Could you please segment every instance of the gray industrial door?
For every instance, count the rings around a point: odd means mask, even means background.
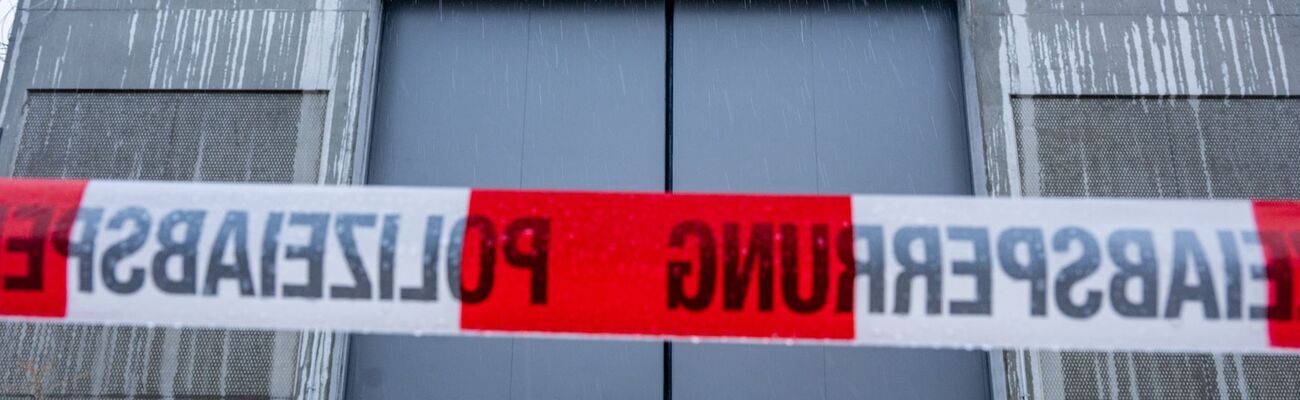
[[[466,0],[468,1],[388,2],[380,56],[378,96],[369,167],[369,184],[632,190],[658,191],[664,188],[664,4],[602,1],[598,4]],[[352,336],[347,389],[350,399],[662,399],[662,344],[555,340],[450,338],[356,335]]]
[[[679,0],[675,9],[673,39],[673,187],[679,191],[815,193],[971,194],[972,188],[965,125],[955,1],[809,2],[780,1],[718,2]],[[986,354],[974,351],[853,348],[809,346],[777,347],[676,343],[672,351],[672,390],[674,399],[847,399],[852,398],[973,399],[989,397]]]
[[[790,2],[660,3],[537,3],[524,1],[388,2],[368,183],[375,184],[505,187],[812,193],[888,193],[971,194],[954,5],[939,1],[795,4]],[[987,359],[981,352],[801,346],[795,347],[675,343],[668,348],[658,343],[446,338],[353,335],[347,392],[353,398],[517,398],[772,399],[835,398],[988,398]]]

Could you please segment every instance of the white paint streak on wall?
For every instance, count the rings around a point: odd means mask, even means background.
[[[1278,18],[1274,17],[1270,17],[1270,21],[1273,27],[1273,33],[1272,37],[1278,58],[1278,62],[1275,68],[1280,72],[1283,88],[1283,93],[1289,95],[1292,93],[1289,81],[1289,66],[1287,62],[1284,47],[1281,40],[1282,35],[1277,29]],[[1271,11],[1272,9],[1272,3],[1270,0],[1269,5]]]
[[[56,58],[53,72],[51,82],[49,83],[50,87],[59,87],[63,76],[63,65],[66,60],[68,51],[72,46],[73,27],[69,25],[66,31],[64,44],[60,55]]]
[[[1242,18],[1243,31],[1245,34],[1245,43],[1249,65],[1249,74],[1247,81],[1252,83],[1247,90],[1250,92],[1257,92],[1259,87],[1259,77],[1257,60],[1254,48],[1253,31],[1249,18]]]
[[[1236,79],[1238,86],[1238,93],[1243,94],[1248,90],[1245,86],[1244,77],[1245,73],[1241,61],[1235,26],[1233,19],[1230,17],[1226,19],[1229,36],[1229,42],[1231,49],[1231,58],[1234,64]]]
[[[997,74],[999,86],[1004,93],[1010,93],[1013,86],[1012,81],[1014,75],[1010,72],[1013,68],[1012,62],[1014,59],[1011,52],[1012,32],[1010,25],[1010,18],[1000,21],[1003,35],[998,42],[997,61],[1001,73]],[[1008,132],[1013,131],[1011,106],[1009,96],[997,96],[1000,102],[1000,108],[1001,114],[999,119],[994,120],[995,132],[1002,133],[1004,140],[1008,136],[1013,136]],[[1003,176],[1004,168],[997,167],[994,159],[990,157],[984,157],[984,167],[988,178],[991,182],[1010,181],[1015,179]],[[1016,168],[1008,166],[1006,169]],[[1005,142],[1010,144],[1015,142]]]
[[[263,22],[264,26],[262,33],[261,52],[262,60],[260,76],[267,76],[268,72],[268,63],[271,58],[270,47],[271,49],[271,39],[276,36],[275,27],[276,29],[277,13],[274,11],[269,11],[265,13]]]
[[[1147,16],[1145,30],[1147,36],[1144,41],[1135,41],[1136,45],[1140,48],[1144,48],[1146,44],[1152,46],[1151,51],[1151,57],[1155,81],[1154,90],[1161,92],[1168,92],[1168,86],[1166,85],[1163,64],[1163,59],[1159,53],[1159,46],[1155,36],[1155,27],[1152,18]]]
[[[1198,62],[1198,58],[1194,55],[1192,46],[1193,32],[1190,27],[1187,18],[1181,16],[1177,18],[1179,45],[1180,43],[1179,53],[1183,70],[1185,89],[1185,94],[1196,96],[1204,94],[1199,73],[1197,70]],[[1183,6],[1186,7],[1185,0]]]
[[[15,80],[14,73],[19,63],[21,46],[13,46],[11,51],[6,61],[6,67],[5,77],[7,77],[3,103],[0,107],[0,121],[7,121],[6,117],[9,106],[9,99],[13,98],[12,93]],[[18,32],[14,32],[14,37],[22,38],[25,33],[27,25],[28,13],[20,10],[17,17],[19,24]],[[41,58],[38,55],[37,60]]]
[[[1277,78],[1277,74],[1274,68],[1273,56],[1271,46],[1265,45],[1260,46],[1265,59],[1265,65],[1269,78],[1269,82],[1271,93],[1276,96],[1279,92]],[[1260,32],[1261,38],[1266,38],[1270,35],[1268,21],[1260,20]]]
[[[43,55],[43,46],[37,46],[37,49],[35,61],[34,71],[38,71],[41,70],[42,61],[44,60]],[[40,78],[35,74],[32,74],[31,79],[29,86],[35,86],[39,83],[36,80]]]
[[[1052,51],[1052,47],[1046,46],[1044,42],[1054,42],[1059,39],[1059,27],[1052,33],[1053,37],[1048,37],[1048,32],[1038,33],[1027,33],[1032,36],[1032,53],[1035,57],[1026,63],[1030,74],[1037,76],[1039,71],[1045,71],[1046,80],[1040,80],[1045,86],[1035,85],[1034,89],[1042,89],[1035,92],[1056,93],[1059,88],[1058,80],[1059,74],[1063,73],[1059,58],[1060,54]]]
[[[158,75],[160,68],[161,46],[160,39],[165,23],[170,13],[168,10],[160,10],[155,16],[155,20],[154,29],[150,43],[150,60],[148,65],[150,76],[149,88],[157,88]]]
[[[248,67],[248,56],[252,53],[251,46],[253,19],[253,15],[251,11],[241,11],[241,18],[242,21],[239,39],[240,43],[236,51],[239,56],[235,63],[236,67],[238,68],[237,77],[234,81],[232,87],[244,87],[244,81]]]
[[[341,19],[339,13],[335,11],[315,11],[309,17],[306,41],[302,59],[300,83],[304,88],[319,89],[329,87],[335,77],[333,75],[335,62],[331,62],[336,54],[342,33]],[[317,10],[330,10],[337,9],[337,1],[323,0],[317,0]]]
[[[128,36],[127,42],[128,48],[128,56],[132,55],[134,47],[137,30],[139,19],[139,11],[133,11],[130,21],[129,31]]]
[[[201,13],[206,14],[204,20],[205,23],[204,30],[201,34],[203,47],[200,69],[200,75],[197,80],[202,87],[211,87],[218,86],[213,83],[213,75],[215,66],[215,58],[218,52],[216,48],[218,44],[216,32],[216,22],[218,18],[224,17],[225,10],[221,10],[209,11],[205,10]]]
[[[1103,70],[1109,78],[1110,87],[1107,89],[1118,94],[1120,90],[1120,86],[1118,78],[1118,72],[1108,66]],[[1099,21],[1099,30],[1102,42],[1102,49],[1111,49],[1108,38],[1106,25],[1104,21]],[[1131,65],[1131,54],[1129,54],[1129,49],[1126,41],[1126,66]],[[1089,62],[1093,63],[1092,57],[1094,53],[1089,48]]]
[[[1010,94],[1037,94],[1038,80],[1034,73],[1032,63],[1035,58],[1030,45],[1029,31],[1025,17],[1021,14],[1008,16],[1003,25],[1004,36],[999,49],[999,63],[1002,73],[1000,78],[1003,89]],[[1014,118],[1010,96],[1000,96],[1002,113],[1001,126],[1002,139],[1005,144],[1014,146],[1016,142]],[[1003,178],[1013,187],[1020,187],[1020,164],[1007,157],[1002,160],[1007,166],[1007,173]],[[997,179],[1003,168],[992,168],[994,159],[988,159],[987,163],[995,174],[990,179]],[[1018,189],[1014,194],[1019,195]]]
[[[1031,32],[1028,27],[1024,16],[1011,16],[1011,30],[1009,34],[1013,42],[1013,51],[1010,56],[1016,57],[1012,65],[1017,69],[1018,80],[1014,81],[1015,86],[1010,89],[1015,93],[1025,93],[1039,87],[1037,76],[1034,70],[1034,60],[1038,59],[1034,53],[1030,41]]]
[[[1092,45],[1092,30],[1091,26],[1083,25],[1076,20],[1076,27],[1082,27],[1084,33],[1082,41],[1077,48],[1077,53],[1082,61],[1082,63],[1088,70],[1089,86],[1095,87],[1099,86],[1099,80],[1096,72],[1098,69],[1093,56],[1094,52],[1091,51]],[[1107,83],[1103,78],[1102,83]]]
[[[362,98],[363,77],[367,40],[361,35],[356,35],[349,39],[353,41],[352,55],[348,58],[350,64],[348,68],[351,73],[347,87],[348,98],[357,99]],[[344,125],[349,130],[355,132],[357,128],[357,119],[360,115],[361,101],[351,101],[348,105],[348,111],[344,115]],[[352,163],[355,157],[337,157],[334,171],[351,171],[353,167]],[[354,149],[357,141],[357,134],[345,135],[345,148]],[[368,15],[363,21],[365,26],[360,31],[367,31],[371,20]],[[351,183],[342,179],[336,179],[340,184]]]
[[[1182,81],[1179,77],[1179,73],[1175,66],[1176,61],[1173,53],[1175,51],[1172,38],[1172,32],[1168,24],[1168,18],[1160,18],[1159,23],[1160,42],[1153,42],[1152,44],[1158,47],[1159,54],[1161,58],[1160,64],[1163,68],[1164,77],[1162,79],[1165,83],[1165,90],[1161,93],[1179,93]],[[1157,30],[1154,26],[1150,29]]]
[[[1196,64],[1196,70],[1203,92],[1208,93],[1216,92],[1216,83],[1210,75],[1211,65],[1205,55],[1205,50],[1210,36],[1207,31],[1206,20],[1203,18],[1190,19],[1191,27],[1191,32],[1195,35],[1196,41],[1195,50],[1196,54],[1192,59]]]
[[[1025,14],[1027,9],[1026,0],[1008,0],[1007,3],[1009,7],[1009,10],[1012,15],[1021,15]]]

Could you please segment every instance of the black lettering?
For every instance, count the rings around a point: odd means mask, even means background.
[[[447,249],[448,257],[448,286],[453,298],[459,301],[461,297],[461,292],[462,284],[461,276],[462,254],[467,222],[467,218],[459,218],[453,225],[451,235]]]
[[[513,220],[506,227],[506,263],[533,272],[529,279],[530,284],[529,303],[536,304],[546,304],[546,285],[547,263],[550,259],[551,225],[551,219],[541,218],[521,218]],[[533,252],[525,253],[521,247],[519,240],[525,236],[532,236]]]
[[[399,216],[395,214],[384,215],[381,230],[379,249],[379,299],[389,300],[393,299],[395,286],[395,279],[394,275],[397,237],[399,229]]]
[[[205,275],[203,295],[215,295],[221,279],[236,279],[241,296],[255,296],[247,251],[248,213],[243,211],[229,211],[225,216],[212,245]],[[224,256],[233,239],[233,247],[234,263],[224,262]]]
[[[1225,306],[1227,319],[1240,319],[1242,315],[1243,304],[1242,297],[1242,270],[1239,251],[1235,237],[1234,232],[1225,230],[1217,233],[1224,260],[1225,276]]]
[[[143,286],[145,277],[145,266],[139,266],[129,267],[128,279],[120,280],[116,273],[118,263],[141,249],[146,242],[151,225],[151,219],[147,211],[139,207],[131,207],[120,210],[108,220],[107,230],[114,231],[121,230],[127,222],[132,222],[135,228],[127,237],[111,245],[106,249],[101,261],[101,274],[107,288],[112,292],[122,294],[128,294],[136,292]]]
[[[939,245],[939,233],[937,227],[927,226],[909,226],[898,229],[894,237],[894,248],[895,256],[903,269],[896,279],[895,314],[908,314],[910,309],[912,280],[918,277],[924,278],[926,282],[926,309],[928,314],[941,314],[942,278],[942,262]],[[918,241],[922,244],[923,260],[917,260],[913,255],[911,249],[912,243]]]
[[[953,275],[969,275],[974,277],[975,283],[975,299],[962,301],[956,300],[950,301],[949,306],[950,313],[954,315],[991,315],[991,274],[992,264],[988,230],[984,228],[972,227],[948,227],[947,232],[949,240],[970,242],[973,249],[973,259],[964,261],[952,261]]]
[[[462,302],[470,304],[479,303],[487,299],[493,287],[494,279],[494,266],[496,258],[496,246],[497,234],[494,226],[488,218],[481,216],[469,216],[466,222],[465,235],[468,235],[468,230],[477,228],[479,232],[479,248],[480,268],[479,281],[474,290],[469,290],[459,273],[460,269],[458,267],[456,277],[459,281]]]
[[[997,242],[999,263],[1009,277],[1019,280],[1028,280],[1030,284],[1030,314],[1034,316],[1041,316],[1046,315],[1047,284],[1046,261],[1043,232],[1038,228],[1011,228],[1000,233]],[[1026,260],[1021,262],[1016,250],[1023,245],[1027,252]]]
[[[1265,253],[1260,233],[1253,231],[1246,231],[1242,233],[1242,241],[1247,245],[1260,247],[1261,253]],[[1247,306],[1247,315],[1250,320],[1260,320],[1265,319],[1268,309],[1266,306],[1252,304]],[[1251,264],[1247,266],[1249,272],[1249,276],[1252,281],[1263,281],[1266,279],[1265,268],[1264,264]],[[1267,256],[1265,262],[1268,263]]]
[[[1127,229],[1114,231],[1107,239],[1108,254],[1118,270],[1112,277],[1109,287],[1110,300],[1114,308],[1119,315],[1131,317],[1152,318],[1157,316],[1158,301],[1157,296],[1158,278],[1157,261],[1151,231]],[[1137,279],[1141,287],[1141,300],[1136,302],[1130,299],[1126,290],[1128,283]],[[1130,259],[1127,255],[1129,247],[1136,247],[1138,254],[1137,260]]]
[[[177,210],[162,216],[156,235],[160,248],[153,256],[151,274],[155,284],[161,292],[175,294],[195,294],[196,286],[197,248],[206,212],[201,210]],[[177,256],[181,261],[181,276],[175,279],[168,274],[168,260]],[[183,227],[181,239],[175,238],[175,232],[177,227]]]
[[[1213,280],[1203,248],[1194,232],[1187,230],[1175,230],[1174,235],[1174,259],[1171,284],[1166,304],[1166,318],[1180,318],[1183,303],[1187,301],[1200,301],[1207,319],[1219,319],[1219,312],[1217,299],[1215,295]],[[1194,286],[1187,283],[1187,266],[1188,262],[1192,263],[1197,276],[1197,282]]]
[[[337,215],[335,222],[335,232],[349,270],[353,278],[354,285],[350,286],[344,285],[331,285],[330,290],[330,298],[370,299],[372,295],[371,290],[371,283],[369,279],[355,239],[354,230],[357,226],[371,228],[375,226],[377,217],[373,214],[345,214]]]
[[[1291,255],[1283,233],[1275,231],[1261,231],[1259,235],[1260,243],[1267,258],[1263,273],[1264,279],[1267,283],[1271,297],[1264,313],[1267,320],[1284,321],[1292,319],[1292,310],[1293,298]],[[1252,315],[1257,312],[1252,310]],[[1293,236],[1292,241],[1297,240]]]
[[[827,302],[829,285],[829,230],[826,224],[814,224],[811,230],[813,260],[812,267],[812,292],[807,299],[801,297],[799,293],[798,243],[798,232],[795,224],[781,224],[781,243],[782,277],[781,282],[783,298],[789,308],[797,313],[812,313],[822,308]]]
[[[431,301],[437,299],[437,266],[439,255],[443,222],[443,216],[432,215],[427,218],[424,239],[424,246],[422,256],[422,267],[421,286],[414,288],[401,288],[401,300],[410,300]]]
[[[1077,227],[1068,227],[1058,230],[1053,236],[1053,250],[1058,253],[1068,252],[1075,242],[1081,249],[1081,253],[1075,260],[1068,263],[1055,278],[1055,297],[1058,308],[1065,315],[1074,318],[1087,318],[1096,314],[1102,306],[1103,294],[1098,290],[1091,290],[1085,291],[1085,299],[1082,304],[1075,303],[1072,299],[1071,293],[1075,285],[1093,274],[1098,270],[1101,262],[1100,247],[1095,237],[1085,229]]]
[[[547,288],[550,229],[550,220],[543,218],[521,218],[511,222],[506,229],[506,241],[504,251],[505,260],[510,265],[526,269],[531,272],[530,281],[530,304],[545,304],[547,300]],[[521,239],[531,235],[532,252],[523,252],[520,243]]]
[[[885,278],[884,280],[885,249],[884,236],[882,227],[877,225],[871,226],[853,226],[851,231],[847,229],[841,231],[837,248],[841,260],[853,274],[848,277],[842,276],[839,283],[840,287],[839,300],[837,307],[837,312],[851,312],[854,287],[854,280],[857,275],[865,275],[868,279],[867,309],[870,313],[884,313]],[[865,241],[868,255],[866,259],[857,258],[855,254],[855,243],[858,239]]]
[[[268,215],[262,240],[261,267],[261,285],[263,297],[273,297],[277,295],[277,260],[278,252],[280,247],[279,236],[283,223],[284,214],[280,212],[273,212]]]
[[[84,208],[82,209],[69,209],[64,211],[56,223],[53,243],[55,251],[78,263],[78,291],[89,293],[93,291],[94,246],[103,216],[103,208]],[[80,225],[79,237],[73,240],[74,226]]]
[[[13,212],[12,219],[25,219],[31,221],[30,229],[25,234],[13,234],[6,243],[6,249],[11,252],[25,254],[27,270],[25,274],[20,276],[6,276],[3,280],[3,285],[6,290],[23,291],[39,291],[43,289],[44,283],[44,271],[45,249],[50,228],[53,210],[47,207],[33,206],[22,206]]]
[[[307,282],[303,284],[283,284],[283,297],[321,298],[323,293],[323,274],[324,252],[329,222],[329,214],[323,213],[290,213],[288,226],[301,226],[309,228],[309,241],[304,245],[290,245],[286,246],[285,256],[286,260],[300,259],[306,261]]]
[[[1291,280],[1292,271],[1289,250],[1282,233],[1274,231],[1260,231],[1258,235],[1258,242],[1261,247],[1266,258],[1264,266],[1255,265],[1252,269],[1252,277],[1258,280],[1263,279],[1269,287],[1270,298],[1267,306],[1251,306],[1250,317],[1254,319],[1264,318],[1275,321],[1283,321],[1291,319],[1292,315],[1291,310],[1293,295]]]
[[[693,220],[680,223],[674,227],[670,234],[669,243],[670,248],[684,248],[689,237],[696,237],[699,256],[699,284],[695,296],[686,295],[685,280],[692,273],[692,263],[688,261],[669,261],[668,266],[668,309],[672,310],[681,307],[695,311],[701,310],[707,307],[711,301],[715,284],[716,266],[716,244],[711,230],[708,225],[700,221]]]
[[[741,262],[742,255],[740,251],[739,224],[729,223],[724,225],[723,277],[724,310],[741,310],[745,302],[752,277],[756,270],[758,275],[758,309],[764,311],[773,310],[774,285],[773,224],[764,223],[754,224],[749,235],[749,245]]]

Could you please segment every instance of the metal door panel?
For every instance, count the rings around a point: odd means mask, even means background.
[[[955,5],[939,1],[912,1],[880,3],[702,2],[682,0],[676,10],[674,32],[673,182],[677,191],[727,191],[801,193],[913,193],[970,195],[972,190],[965,126]],[[675,343],[673,347],[672,388],[675,399],[894,398],[985,398],[989,395],[986,359],[984,352],[800,346],[781,348],[755,346]]]
[[[535,3],[519,1],[397,2],[387,4],[370,167],[369,184],[434,185],[516,188],[609,189],[661,190],[663,186],[664,52],[662,3]],[[353,335],[347,392],[352,398],[595,399],[662,399],[662,345],[658,343],[490,338],[401,338],[390,336]]]

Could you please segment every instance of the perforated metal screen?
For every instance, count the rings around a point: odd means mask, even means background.
[[[15,176],[98,178],[153,180],[247,182],[302,182],[315,180],[320,160],[320,137],[324,120],[326,95],[322,93],[287,92],[190,91],[31,91],[28,96],[24,125],[14,167]]]
[[[197,181],[264,182],[314,182],[317,178],[327,95],[323,93],[299,92],[182,91],[33,91],[28,94],[25,117],[13,168],[13,176],[35,177]],[[0,323],[0,398],[294,398],[300,383],[299,359],[305,335],[288,332],[52,325]]]
[[[1032,196],[1196,198],[1300,198],[1300,158],[1294,155],[1300,147],[1300,98],[1206,98],[1086,97],[1017,97],[1012,100],[1022,193]],[[1127,399],[1290,399],[1300,392],[1300,357],[1269,355],[1063,352],[1003,352],[1012,369],[1007,371],[1010,398]]]
[[[1012,99],[1023,190],[1026,195],[1108,197],[1212,198],[1300,198],[1300,157],[1294,157],[1300,146],[1300,100],[1292,98],[1200,98],[1094,97],[1020,97]]]
[[[293,395],[300,335],[291,333],[127,327],[78,326],[4,323],[0,327],[0,398],[289,398]]]

